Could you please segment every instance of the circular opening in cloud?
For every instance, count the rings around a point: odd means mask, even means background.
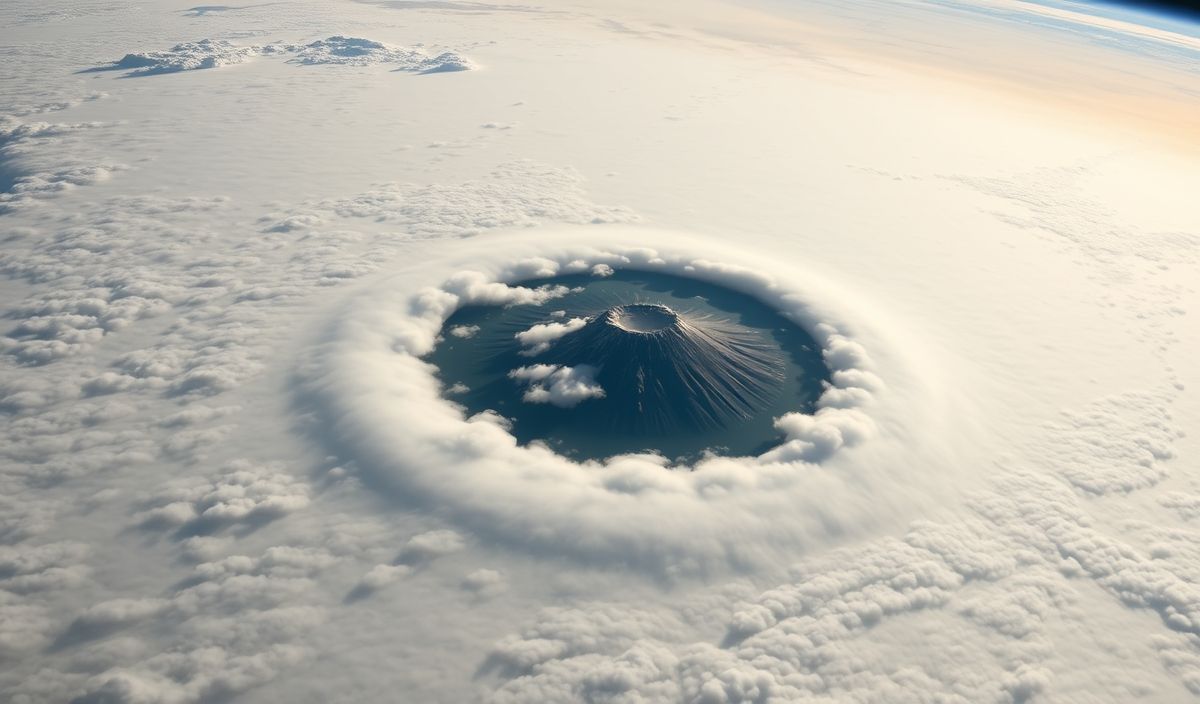
[[[604,234],[660,244],[660,248],[592,244],[596,230],[543,232],[479,239],[377,284],[348,301],[301,369],[306,391],[329,449],[358,468],[368,485],[414,507],[424,507],[482,536],[531,549],[689,569],[708,562],[752,560],[881,525],[936,491],[944,476],[921,454],[913,424],[928,424],[937,408],[926,399],[931,380],[916,384],[903,349],[851,316],[875,309],[850,292],[797,265],[751,259],[738,250],[677,233],[617,228]],[[565,417],[637,388],[635,372],[606,381],[614,354],[588,357],[605,346],[648,344],[670,338],[673,346],[656,359],[742,383],[742,391],[699,406],[725,424],[704,432],[714,437],[729,428],[746,433],[740,414],[752,414],[770,442],[741,452],[688,454],[683,460],[652,453],[570,455],[533,433],[523,442],[532,411]],[[473,399],[472,375],[486,372],[522,413],[514,424],[511,413]],[[886,351],[881,369],[899,392],[888,391],[859,336]],[[498,348],[504,361],[483,369],[466,364]],[[439,356],[454,348],[466,355],[461,366]],[[636,412],[605,416],[614,425],[637,417]],[[698,380],[710,397],[716,386]]]
[[[510,432],[522,445],[538,441],[573,459],[597,459],[635,452],[654,452],[676,461],[691,461],[707,454],[760,455],[783,440],[775,419],[792,412],[812,414],[831,379],[819,344],[810,333],[756,298],[713,283],[657,272],[620,269],[603,275],[577,274],[518,282],[516,287],[563,292],[548,302],[464,306],[447,319],[442,341],[427,359],[437,366],[448,397],[463,405],[471,415],[492,411],[510,421]]]

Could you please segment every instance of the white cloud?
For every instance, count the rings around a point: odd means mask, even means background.
[[[23,603],[0,591],[0,655],[11,658],[43,649],[50,640],[53,620],[45,608],[38,605]]]
[[[530,403],[547,403],[563,408],[572,408],[584,401],[595,398],[603,398],[605,394],[604,390],[595,380],[595,375],[600,369],[588,365],[568,366],[539,364],[510,370],[508,376],[516,381],[523,382],[529,385],[523,396],[523,401]]]
[[[1167,473],[1163,463],[1174,456],[1173,442],[1183,434],[1172,419],[1161,393],[1128,393],[1096,401],[1077,411],[1064,411],[1059,419],[1048,425],[1057,438],[1070,437],[1070,443],[1053,440],[1046,444],[1042,459],[1047,468],[1060,474],[1080,489],[1096,494],[1127,492],[1157,484]]]
[[[225,40],[209,39],[177,44],[168,50],[130,53],[117,61],[98,67],[94,71],[125,71],[127,76],[142,76],[221,67],[240,64],[257,57],[283,55],[292,63],[311,65],[325,64],[359,66],[390,64],[398,66],[398,70],[419,73],[436,73],[471,70],[477,67],[471,60],[454,51],[447,51],[431,56],[418,48],[393,47],[377,41],[343,36],[332,36],[303,45],[277,44],[239,46]]]
[[[507,579],[501,571],[485,568],[481,568],[470,573],[464,577],[461,583],[462,588],[480,598],[491,598],[507,590]]]
[[[59,647],[76,649],[88,643],[113,643],[128,634],[142,635],[164,626],[169,630],[168,640],[158,652],[107,647],[101,670],[72,678],[66,685],[77,701],[164,701],[197,702],[240,693],[269,681],[281,671],[302,661],[310,654],[302,639],[325,620],[324,610],[306,603],[311,599],[314,585],[311,578],[333,565],[335,560],[320,550],[278,546],[266,550],[260,557],[234,556],[196,566],[192,577],[163,597],[129,597],[113,599],[91,605],[75,617],[59,638]]]
[[[549,349],[552,343],[564,336],[580,329],[588,322],[586,318],[573,318],[564,323],[551,322],[534,325],[528,329],[514,334],[520,344],[526,348],[520,353],[527,356],[534,356]]]
[[[407,576],[412,570],[411,566],[405,565],[376,564],[359,581],[354,593],[368,594],[379,590]]]
[[[422,50],[390,46],[383,43],[354,37],[334,36],[302,46],[287,47],[283,50],[295,53],[289,61],[302,64],[330,64],[362,66],[376,64],[394,64],[399,66],[399,70],[423,73],[436,73],[469,70],[476,68],[475,64],[469,59],[456,52],[446,51],[430,56]]]
[[[255,466],[243,460],[231,464],[225,470],[207,479],[193,479],[174,482],[158,490],[142,503],[142,509],[136,516],[138,525],[149,530],[175,530],[184,535],[195,534],[201,535],[235,526],[255,527],[306,507],[310,501],[308,485],[275,468]]]
[[[444,529],[440,529],[422,533],[414,536],[407,541],[402,549],[398,559],[400,563],[410,565],[419,565],[427,563],[433,560],[462,550],[465,544],[463,536],[456,531]]]
[[[0,546],[0,590],[21,594],[60,589],[77,586],[85,581],[91,571],[83,561],[88,552],[86,545],[72,542],[57,542],[33,546],[26,544],[14,546]]]

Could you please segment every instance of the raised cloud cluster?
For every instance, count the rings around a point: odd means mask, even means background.
[[[836,527],[871,521],[861,512],[882,510],[875,500],[862,501],[851,485],[863,481],[883,494],[901,498],[915,487],[900,488],[901,475],[883,476],[870,466],[847,465],[838,471],[814,471],[815,465],[830,462],[877,433],[873,409],[884,387],[861,343],[851,338],[829,310],[813,307],[821,292],[798,290],[763,271],[642,248],[549,247],[533,238],[517,239],[507,246],[540,252],[527,257],[498,257],[496,271],[447,272],[440,286],[421,289],[416,277],[393,281],[364,297],[343,320],[334,341],[316,351],[310,378],[318,408],[338,430],[340,446],[355,448],[354,461],[387,485],[417,495],[431,497],[474,530],[507,532],[514,540],[538,542],[553,533],[552,548],[621,560],[650,559],[661,564],[664,551],[699,558],[758,560],[778,545],[820,540]],[[506,282],[593,270],[599,264],[612,268],[633,267],[699,278],[757,296],[811,330],[821,344],[834,377],[815,415],[787,414],[779,418],[780,446],[757,457],[709,457],[685,471],[664,471],[665,459],[656,455],[617,456],[604,462],[576,463],[541,446],[518,446],[503,420],[486,413],[466,419],[457,405],[441,398],[439,383],[421,357],[434,347],[447,317],[462,305],[546,304],[566,291],[510,285]],[[525,401],[569,407],[602,394],[589,369],[533,365],[512,371],[513,380],[528,383]],[[567,332],[574,323],[552,323],[523,332],[535,345]],[[783,500],[796,502],[787,516],[764,523],[765,506]],[[595,510],[579,513],[570,506],[589,505]],[[431,262],[425,279],[439,271]],[[920,413],[909,407],[910,421]]]
[[[1173,443],[1183,433],[1172,420],[1164,394],[1143,392],[1125,394],[1098,400],[1081,410],[1063,412],[1060,419],[1047,427],[1060,435],[1071,437],[1092,451],[1081,457],[1076,447],[1055,443],[1046,445],[1043,460],[1048,470],[1059,473],[1074,486],[1091,494],[1124,493],[1153,486],[1167,475],[1163,462],[1174,456]]]
[[[0,271],[10,276],[55,286],[24,301],[13,301],[8,310],[9,317],[19,321],[0,338],[0,352],[7,353],[24,363],[44,364],[83,353],[107,335],[163,313],[188,299],[187,287],[202,284],[204,274],[178,275],[147,265],[152,259],[169,257],[181,247],[209,234],[202,229],[191,230],[184,238],[152,245],[140,241],[140,236],[153,232],[173,232],[172,227],[164,222],[164,215],[186,218],[220,209],[227,199],[187,199],[178,201],[144,197],[115,199],[102,220],[85,226],[76,224],[59,227],[52,237],[38,238],[25,250],[14,247],[0,255]],[[93,275],[93,266],[110,264],[102,273]]]
[[[31,205],[42,199],[59,195],[79,187],[103,182],[125,167],[115,163],[97,163],[93,160],[83,159],[74,153],[86,150],[79,146],[77,139],[72,142],[76,147],[71,156],[54,164],[43,164],[39,156],[40,152],[83,132],[104,127],[102,123],[74,123],[23,122],[15,116],[0,116],[0,215]]]
[[[588,321],[584,318],[575,318],[562,323],[554,322],[537,324],[526,330],[516,333],[515,337],[524,348],[521,353],[526,356],[535,356],[549,349],[553,342],[568,334],[580,330]]]
[[[307,65],[328,64],[359,66],[382,64],[394,65],[398,71],[421,73],[435,73],[471,70],[476,66],[467,58],[453,51],[447,51],[431,56],[418,48],[395,47],[366,39],[341,36],[334,36],[306,44],[272,44],[256,46],[238,46],[224,40],[207,39],[179,44],[165,51],[131,53],[112,63],[93,70],[121,70],[131,76],[148,75],[212,68],[242,63],[256,57],[278,55],[289,56],[289,62]]]
[[[349,594],[346,600],[353,601],[365,598],[378,591],[403,579],[440,558],[458,552],[466,546],[463,536],[455,531],[443,529],[425,532],[412,537],[405,544],[393,562],[377,564],[364,574]]]
[[[232,696],[268,681],[285,668],[302,661],[311,651],[302,638],[325,620],[324,610],[317,603],[314,577],[336,563],[339,557],[323,547],[271,546],[258,556],[225,554],[225,540],[210,535],[232,526],[250,530],[308,505],[308,489],[288,475],[240,462],[209,480],[164,488],[142,503],[141,527],[147,530],[171,530],[183,557],[197,563],[188,577],[167,589],[96,599],[81,605],[77,596],[95,593],[92,549],[76,542],[22,542],[0,547],[0,656],[11,662],[19,656],[68,658],[73,665],[59,669],[50,667],[16,685],[7,681],[6,696],[17,702],[56,701],[102,702],[203,701]]]
[[[10,662],[19,656],[38,652],[51,642],[55,619],[47,604],[47,599],[63,591],[86,583],[91,571],[86,562],[89,551],[87,547],[76,542],[60,541],[38,544],[0,545],[0,658]]]
[[[303,64],[333,64],[362,66],[376,64],[395,64],[399,70],[426,73],[450,72],[468,70],[476,68],[470,60],[455,52],[447,51],[431,56],[420,49],[397,47],[374,41],[354,37],[335,36],[299,46],[288,46],[285,50],[294,54],[290,61]]]
[[[277,519],[307,506],[309,502],[308,486],[288,474],[243,462],[236,462],[215,477],[184,480],[165,486],[144,502],[142,511],[137,517],[140,527],[150,530],[173,530],[182,535],[206,535],[234,526],[252,528]]]
[[[40,683],[42,696],[50,692],[55,700],[89,702],[195,702],[229,697],[273,679],[281,670],[305,660],[313,651],[303,638],[326,619],[325,610],[313,604],[316,591],[313,578],[336,562],[334,556],[320,550],[274,546],[257,557],[238,555],[196,565],[191,576],[165,596],[120,597],[92,604],[72,619],[54,644],[59,651],[87,653],[87,666],[80,671],[58,674]],[[142,638],[152,635],[165,626],[170,634],[150,652]]]
[[[107,68],[129,71],[133,75],[145,75],[211,68],[241,63],[251,58],[262,54],[261,47],[247,46],[240,47],[223,40],[204,39],[199,41],[180,43],[165,51],[156,51],[127,54]]]
[[[530,403],[547,403],[563,408],[571,408],[586,400],[605,397],[604,389],[594,380],[598,369],[589,365],[580,365],[573,367],[558,365],[537,364],[518,368],[509,372],[508,376],[516,381],[525,383],[529,386],[522,396],[524,401]]]
[[[39,545],[0,546],[0,589],[15,594],[24,594],[75,586],[82,582],[90,571],[81,562],[88,551],[85,545],[72,542],[58,542]]]

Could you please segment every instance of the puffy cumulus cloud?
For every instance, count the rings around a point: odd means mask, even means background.
[[[68,629],[60,640],[64,642],[92,640],[131,626],[143,620],[161,615],[172,607],[170,600],[158,598],[117,598],[95,604],[73,619]]]
[[[395,64],[398,70],[422,73],[437,73],[470,70],[476,67],[471,60],[454,51],[445,51],[432,56],[419,49],[396,47],[379,42],[354,37],[335,36],[300,46],[286,48],[296,54],[289,61],[304,64],[336,64],[361,66],[375,64]]]
[[[94,677],[85,687],[84,693],[71,700],[79,704],[140,704],[148,702],[197,702],[233,696],[272,679],[280,670],[298,663],[303,659],[304,649],[298,646],[276,646],[248,656],[233,655],[218,646],[156,655],[134,668],[115,668]]]
[[[466,300],[481,305],[542,305],[547,302],[566,295],[571,289],[561,285],[545,285],[534,288],[519,286],[509,286],[501,282],[491,281],[484,275],[479,272],[466,271],[458,273],[449,278],[443,286],[444,292],[456,297],[460,300]]]
[[[47,608],[40,605],[29,603],[25,600],[16,598],[7,592],[0,592],[0,656],[9,659],[41,650],[50,642],[53,619]]]
[[[594,603],[585,608],[551,607],[542,612],[536,622],[517,635],[506,638],[495,644],[483,669],[515,679],[523,679],[540,665],[557,660],[565,660],[595,652],[624,650],[638,641],[652,639],[667,640],[685,630],[678,617],[668,611],[620,607],[612,604]]]
[[[465,539],[461,534],[452,530],[440,529],[422,533],[411,537],[405,544],[401,550],[397,560],[400,564],[411,565],[420,565],[425,564],[433,560],[462,550],[465,545]]]
[[[27,116],[49,114],[66,110],[76,107],[82,104],[108,97],[106,93],[99,91],[90,92],[80,96],[75,90],[68,93],[59,93],[55,99],[46,100],[47,96],[45,92],[39,94],[38,99],[32,102],[14,105],[8,113],[15,117],[29,117]]]
[[[0,658],[11,663],[19,657],[37,652],[52,643],[57,619],[50,605],[57,594],[79,588],[90,581],[91,570],[86,561],[90,552],[84,544],[74,542],[61,541],[40,544],[22,543],[0,546]]]
[[[114,163],[100,163],[100,158],[87,155],[86,145],[75,137],[86,131],[104,127],[103,123],[73,123],[24,122],[10,115],[0,115],[0,166],[9,178],[4,191],[0,193],[0,214],[11,213],[36,203],[40,200],[60,195],[76,188],[105,181],[114,173],[127,167]],[[54,156],[47,159],[44,152]]]
[[[568,334],[575,332],[582,328],[587,322],[587,318],[574,318],[562,323],[555,322],[536,324],[526,330],[516,333],[515,336],[519,343],[526,348],[521,353],[528,356],[534,356],[549,349],[553,342]]]
[[[258,47],[240,47],[223,40],[204,39],[199,41],[180,43],[167,50],[125,54],[123,58],[98,70],[125,70],[131,75],[145,75],[211,68],[241,63],[261,53]]]
[[[1173,510],[1182,518],[1189,521],[1200,517],[1200,494],[1175,491],[1166,494],[1159,498],[1160,505]]]
[[[282,312],[302,302],[315,286],[339,285],[371,271],[406,242],[393,232],[368,234],[337,228],[338,219],[368,216],[417,236],[462,236],[493,227],[535,223],[554,218],[580,222],[601,218],[601,210],[616,219],[632,217],[622,210],[597,207],[588,200],[578,176],[528,161],[502,168],[488,179],[427,187],[398,186],[383,198],[368,194],[278,214],[280,219],[307,214],[306,227],[252,239],[233,249],[217,245],[226,235],[213,229],[213,218],[229,208],[229,198],[117,196],[86,207],[87,215],[45,214],[41,229],[8,244],[0,256],[0,272],[30,284],[26,298],[14,298],[4,307],[11,326],[0,330],[0,352],[25,365],[61,365],[73,362],[79,369],[75,392],[96,397],[148,391],[188,400],[230,393],[265,368],[280,329],[273,324]],[[2,374],[0,380],[0,406],[25,411],[53,402],[43,390],[17,389],[39,383],[28,374]],[[115,345],[118,352],[109,369],[86,367],[96,346],[116,334],[128,339],[167,312],[175,315],[164,334],[138,336],[139,345]],[[194,438],[190,451],[177,442],[175,451],[198,453],[218,438]],[[59,372],[52,380],[64,386],[74,379]],[[348,204],[372,202],[371,215]],[[531,296],[553,296],[555,292],[537,291]],[[65,387],[57,396],[74,394]]]
[[[464,590],[482,599],[491,598],[505,591],[508,585],[506,576],[501,571],[485,568],[481,568],[471,572],[464,577],[460,585]]]
[[[395,565],[382,563],[374,566],[362,576],[348,595],[346,600],[351,601],[363,598],[399,581],[410,574],[413,568],[408,565]]]
[[[89,550],[83,544],[72,542],[56,542],[34,546],[27,544],[11,546],[0,546],[0,589],[17,594],[22,594],[75,587],[86,579],[90,571],[83,561]]]
[[[523,382],[529,385],[522,398],[527,403],[547,403],[563,408],[571,408],[588,399],[601,398],[605,395],[605,391],[595,380],[595,375],[600,369],[589,365],[579,365],[575,367],[556,365],[537,364],[518,368],[510,371],[508,376],[516,381]]]
[[[901,355],[889,349],[889,369],[878,368],[866,352],[865,327],[848,324],[850,314],[831,303],[841,297],[822,289],[819,277],[779,271],[716,245],[703,247],[709,259],[694,258],[695,238],[641,230],[612,230],[606,237],[663,243],[663,249],[573,244],[570,230],[553,237],[504,237],[471,249],[472,270],[462,270],[458,259],[424,263],[421,274],[390,280],[341,311],[332,342],[314,350],[302,371],[314,410],[361,468],[407,496],[435,503],[473,531],[550,549],[667,567],[708,561],[758,561],[781,546],[820,542],[833,533],[869,526],[937,491],[937,487],[913,485],[916,478],[931,476],[928,467],[906,474],[903,463],[882,466],[854,458],[848,450],[878,445],[881,413],[896,430],[924,421],[927,404],[916,391],[906,395],[904,410],[881,404],[886,395],[883,377],[910,375]],[[599,264],[657,271],[701,279],[756,296],[813,332],[833,374],[816,415],[787,414],[779,419],[781,445],[757,457],[704,457],[688,468],[666,468],[661,457],[634,454],[597,462],[576,463],[537,443],[520,447],[503,423],[485,415],[466,418],[460,408],[444,398],[430,366],[419,357],[435,347],[446,318],[463,305],[549,304],[562,291],[513,285],[529,277],[587,271]],[[531,384],[526,400],[570,405],[600,392],[578,372],[534,364],[514,371],[514,379]],[[937,387],[930,380],[920,391],[928,393]],[[804,289],[789,282],[804,279]],[[889,452],[901,446],[888,440]]]
[[[4,459],[0,480],[19,483],[22,489],[61,483],[72,478],[109,470],[131,468],[146,464],[158,455],[157,443],[152,436],[136,428],[117,428],[128,423],[135,407],[116,401],[100,402],[68,401],[75,396],[68,390],[73,384],[66,380],[62,387],[41,399],[50,403],[42,408],[23,407],[20,417],[11,418],[0,430],[0,458]],[[53,501],[46,502],[48,497],[40,495],[33,501],[24,501],[16,512],[7,514],[4,522],[16,534],[40,533],[38,525],[54,512]]]
[[[225,199],[184,199],[176,201],[152,197],[122,198],[110,199],[86,226],[64,221],[53,236],[39,238],[22,247],[8,247],[0,256],[0,272],[36,283],[29,297],[12,301],[6,308],[9,317],[18,321],[0,337],[0,350],[27,364],[48,364],[85,353],[103,337],[130,329],[187,301],[187,290],[204,282],[196,271],[182,272],[157,262],[171,261],[189,238],[203,237],[197,229],[183,236],[169,219],[189,220],[223,207]],[[100,394],[127,387],[132,382],[114,377],[99,379],[91,390]],[[164,238],[154,244],[154,233]]]
[[[252,529],[306,507],[310,499],[308,485],[277,468],[258,466],[242,460],[231,464],[223,471],[209,478],[192,478],[168,484],[141,502],[141,509],[135,517],[139,526],[148,530],[171,530],[181,537],[210,533],[233,527]]]
[[[287,546],[278,546],[267,549],[260,557],[252,557],[244,555],[235,555],[197,565],[194,569],[194,573],[207,579],[232,575],[246,574],[290,577],[311,576],[333,565],[338,560],[324,549]]]
[[[322,551],[281,546],[269,549],[260,556],[230,556],[219,561],[197,565],[192,575],[165,597],[116,598],[89,606],[76,616],[58,640],[58,648],[67,651],[85,646],[108,654],[80,672],[65,676],[64,685],[78,702],[197,702],[230,697],[267,682],[288,667],[303,661],[311,652],[302,639],[327,618],[323,609],[308,604],[315,596],[313,577],[333,564],[333,558]],[[165,627],[171,634],[156,650],[118,647],[129,634],[138,635],[156,632]]]
[[[1195,691],[1200,642],[1196,640],[1191,578],[1197,547],[1194,536],[1175,536],[1176,550],[1189,550],[1188,559],[1158,565],[1132,544],[1105,535],[1093,525],[1070,487],[1048,477],[1019,472],[979,498],[967,516],[914,523],[903,537],[883,539],[813,557],[791,567],[787,582],[732,604],[721,639],[695,641],[682,615],[695,609],[686,605],[645,613],[607,603],[546,610],[534,624],[496,644],[487,665],[497,684],[489,700],[731,702],[792,701],[1026,701],[1041,696],[1070,699],[1097,685],[1116,699],[1133,699],[1154,690],[1139,680],[1146,663],[1101,631],[1072,630],[1070,641],[1098,667],[1081,683],[1073,661],[1056,653],[1065,615],[1076,614],[1093,584],[1110,593],[1115,609],[1121,604],[1150,609],[1163,617],[1164,633],[1139,644],[1138,656],[1155,655],[1185,688]],[[1133,530],[1152,542],[1167,539],[1171,531],[1147,525]],[[1104,612],[1089,604],[1089,613]]]
[[[1153,637],[1152,642],[1165,668],[1181,680],[1189,692],[1194,695],[1200,695],[1200,638],[1193,634],[1164,634]]]
[[[841,448],[856,445],[872,435],[875,427],[871,417],[859,411],[822,407],[814,414],[788,413],[776,420],[775,427],[784,433],[784,441],[761,456],[769,461],[784,462],[798,461],[816,463],[829,459]],[[842,387],[835,387],[826,392],[825,396],[838,393]]]
[[[104,182],[110,179],[113,173],[125,170],[126,165],[110,163],[106,164],[76,165],[54,169],[28,172],[18,178],[7,192],[0,193],[0,214],[6,213],[35,204],[38,200],[57,196],[73,190],[78,187],[92,185]]]
[[[99,122],[81,122],[77,124],[55,124],[51,122],[24,122],[9,115],[0,115],[0,165],[11,178],[4,192],[0,193],[0,213],[11,212],[32,204],[38,199],[51,197],[69,191],[75,187],[107,180],[110,174],[124,168],[116,164],[99,164],[82,161],[77,156],[66,158],[52,164],[45,164],[43,158],[38,158],[44,150],[61,151],[65,143],[71,143],[74,134],[105,126]]]
[[[45,531],[51,526],[58,511],[55,503],[46,501],[32,502],[4,495],[0,500],[0,544],[11,544],[26,540]]]
[[[411,537],[402,548],[393,563],[384,563],[376,564],[361,577],[346,597],[346,602],[354,602],[365,598],[386,587],[398,582],[440,558],[457,552],[463,549],[466,543],[462,535],[452,530],[441,529],[422,533]]]
[[[1164,461],[1174,457],[1173,442],[1183,434],[1174,422],[1168,409],[1169,398],[1160,393],[1128,393],[1096,401],[1081,409],[1063,411],[1059,420],[1050,424],[1053,439],[1045,445],[1043,459],[1047,467],[1060,473],[1075,486],[1090,493],[1128,492],[1157,484],[1166,474]]]
[[[100,127],[103,123],[94,122],[70,124],[66,123],[24,122],[6,115],[0,117],[0,158],[12,158],[21,154],[24,149],[34,145],[39,141],[43,142],[79,131]]]

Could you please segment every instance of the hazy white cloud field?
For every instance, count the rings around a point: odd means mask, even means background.
[[[546,4],[314,0],[190,8],[188,3],[6,0],[0,15],[0,700],[19,702],[783,702],[1181,702],[1200,694],[1200,366],[1200,256],[1200,82],[1195,27],[1134,26],[1074,3],[633,3],[593,0]],[[585,465],[515,443],[497,417],[462,417],[421,360],[455,306],[551,295],[506,285],[536,275],[629,267],[683,273],[754,294],[814,331],[836,376],[816,416],[784,416],[782,447],[757,458],[719,459],[673,470],[646,456]],[[565,406],[591,387],[578,369],[528,384]],[[532,347],[559,333],[546,328],[522,341]]]

